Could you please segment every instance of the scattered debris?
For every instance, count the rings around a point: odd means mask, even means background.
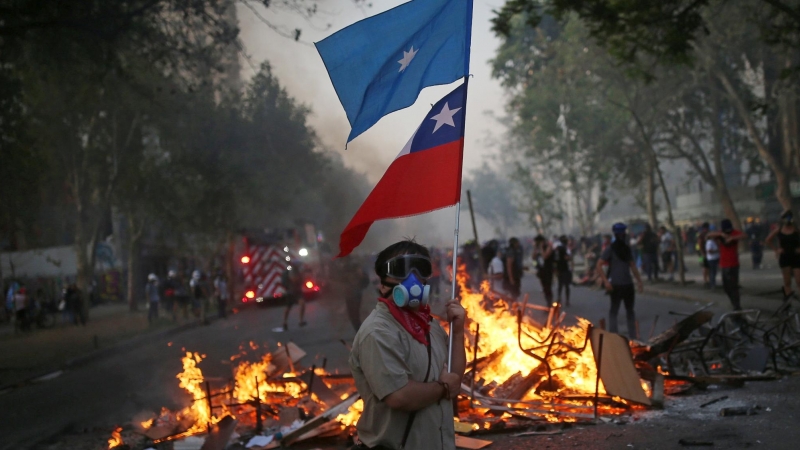
[[[630,345],[623,336],[597,329],[591,329],[591,336],[592,348],[595,355],[600,354],[599,349],[600,336],[603,335],[602,364],[597,364],[601,367],[600,376],[606,391],[610,395],[615,396],[641,404],[650,406],[651,402],[641,385],[640,377],[635,368],[632,357]]]
[[[678,441],[679,445],[686,446],[714,446],[714,443],[711,441],[702,441],[698,440],[684,439],[683,438]]]
[[[564,431],[544,428],[550,423],[569,422],[626,424],[632,411],[664,406],[664,397],[721,384],[738,387],[748,381],[776,380],[784,373],[800,369],[800,317],[787,309],[773,317],[763,317],[756,310],[723,314],[715,324],[710,311],[698,310],[647,342],[630,341],[579,318],[576,325],[565,324],[566,315],[557,303],[549,307],[516,302],[489,290],[487,284],[479,291],[469,290],[464,269],[460,268],[461,301],[469,314],[464,336],[470,360],[457,404],[459,417],[454,423],[457,433],[474,435],[503,431],[520,431],[513,436],[557,435]],[[198,365],[206,356],[189,352],[182,358],[184,370],[178,377],[181,385],[192,397],[192,403],[182,410],[136,415],[132,429],[156,444],[172,440],[176,449],[220,450],[232,442],[256,450],[285,447],[310,438],[351,434],[363,408],[350,374],[329,373],[322,367],[302,365],[306,352],[291,342],[279,345],[254,362],[246,353],[260,348],[253,342],[229,360],[233,376],[229,379],[207,379]],[[459,435],[456,443],[459,448],[482,448],[492,443]],[[721,408],[720,416],[756,414],[757,407]],[[685,446],[706,446],[714,443],[681,439],[679,443]],[[699,405],[703,408],[729,398],[724,396]]]
[[[563,433],[563,431],[561,430],[553,430],[549,431],[533,431],[517,433],[512,435],[512,436],[517,437],[527,436],[544,435],[559,435]]]
[[[726,395],[721,397],[720,397],[707,402],[700,405],[700,408],[704,408],[711,405],[729,398],[730,397]]]
[[[466,449],[472,450],[476,450],[484,448],[492,444],[491,441],[482,440],[458,435],[456,435],[456,447]]]
[[[720,409],[719,415],[724,417],[733,416],[745,416],[756,415],[759,408],[758,406],[754,406],[750,407],[746,406],[741,406],[739,407],[729,407]]]

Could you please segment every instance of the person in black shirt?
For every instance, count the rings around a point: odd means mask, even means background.
[[[537,276],[539,277],[547,306],[552,305],[553,299],[552,285],[554,273],[554,266],[553,245],[541,234],[534,237],[534,243],[533,258],[537,265]]]
[[[794,294],[792,287],[792,278],[794,278],[797,286],[800,286],[800,232],[794,222],[792,211],[788,210],[781,215],[782,222],[780,227],[775,228],[765,240],[767,245],[775,252],[778,259],[782,274],[783,280],[783,293],[784,301],[788,301]],[[774,242],[776,237],[778,241],[777,247]]]
[[[602,254],[597,265],[597,272],[602,281],[604,287],[610,296],[611,304],[609,315],[609,332],[618,333],[618,327],[617,318],[620,306],[624,304],[626,311],[628,337],[632,339],[638,339],[638,333],[634,307],[635,299],[634,280],[640,294],[643,288],[641,278],[630,248],[626,240],[626,234],[627,226],[622,223],[615,223],[612,228],[615,238],[612,244]]]
[[[555,267],[557,275],[558,285],[558,295],[557,299],[558,303],[561,303],[562,295],[562,290],[565,291],[566,306],[570,306],[570,285],[572,282],[572,273],[571,264],[572,256],[567,244],[568,242],[567,237],[562,235],[559,239],[560,245],[554,248],[554,253]]]
[[[648,281],[658,280],[659,267],[658,254],[659,238],[653,230],[650,224],[645,224],[645,229],[641,236],[640,236],[638,244],[642,246],[642,254],[643,266],[648,279]]]
[[[519,298],[521,285],[521,277],[523,273],[523,249],[520,242],[516,237],[509,238],[509,247],[505,255],[505,272],[504,277],[505,287],[511,297],[515,300]]]

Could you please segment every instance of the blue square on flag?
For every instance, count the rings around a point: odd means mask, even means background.
[[[351,126],[348,142],[367,130],[385,115],[412,105],[424,87],[450,83],[468,74],[468,61],[472,0],[414,0],[354,24],[315,44],[322,58]]]

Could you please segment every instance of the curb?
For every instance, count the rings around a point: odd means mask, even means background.
[[[671,290],[664,290],[656,288],[645,287],[643,291],[646,293],[664,297],[693,302],[713,302],[713,299],[705,298],[691,294],[684,293]]]
[[[19,382],[0,386],[0,396],[22,387],[39,382],[59,377],[66,370],[78,368],[91,362],[96,361],[122,350],[154,340],[176,334],[205,324],[200,319],[155,332],[140,335],[124,340],[112,345],[68,360],[57,369],[52,369],[39,373]],[[206,325],[215,321],[218,317],[207,318]]]
[[[707,303],[716,303],[729,304],[728,298],[723,294],[715,294],[721,298],[711,298],[702,296],[702,293],[697,294],[680,292],[649,287],[645,286],[644,293],[690,302]],[[762,296],[746,295],[741,296],[742,301],[757,302],[761,303],[758,308],[767,311],[774,311],[780,304],[780,299],[776,299]],[[770,304],[774,302],[774,306]]]

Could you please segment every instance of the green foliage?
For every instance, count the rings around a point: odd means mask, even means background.
[[[510,132],[512,149],[520,168],[518,181],[530,188],[528,205],[541,204],[545,199],[537,191],[567,189],[576,203],[577,219],[587,233],[590,229],[596,216],[607,204],[606,194],[617,159],[626,121],[624,113],[608,101],[610,86],[597,69],[605,64],[602,53],[589,44],[588,35],[579,20],[569,20],[562,26],[551,18],[543,20],[537,28],[530,28],[522,16],[518,16],[510,33],[493,62],[493,73],[514,94],[508,105],[508,112],[514,119]],[[553,200],[560,202],[566,199],[562,197]]]
[[[365,179],[344,167],[339,157],[322,149],[307,121],[309,109],[288,96],[266,63],[244,90],[238,80],[238,50],[235,3],[229,0],[116,0],[73,5],[53,0],[28,0],[0,9],[0,78],[0,134],[3,140],[1,242],[16,232],[31,236],[37,227],[55,228],[55,224],[42,223],[34,200],[44,198],[50,210],[68,214],[55,220],[73,234],[76,249],[86,249],[107,228],[111,209],[127,219],[129,239],[144,236],[190,245],[203,241],[218,243],[229,233],[248,228],[281,227],[308,220],[332,236],[344,226],[339,207],[351,209],[364,198]],[[291,11],[307,3],[300,0],[278,5]],[[91,255],[79,255],[85,265],[91,265]],[[33,216],[22,225],[17,225],[29,212]]]
[[[691,63],[696,55],[693,51],[695,45],[706,36],[715,33],[711,22],[729,9],[741,9],[745,11],[748,22],[753,24],[755,31],[753,37],[769,45],[787,49],[796,49],[800,43],[800,4],[794,1],[774,0],[748,0],[726,1],[696,0],[623,1],[613,0],[507,0],[493,20],[493,30],[500,35],[510,36],[516,16],[524,15],[528,24],[533,27],[538,26],[543,17],[550,15],[559,19],[565,19],[574,14],[582,20],[591,36],[612,55],[620,61],[632,65],[640,75],[651,76],[653,58],[660,63]],[[793,72],[798,67],[795,61]]]

